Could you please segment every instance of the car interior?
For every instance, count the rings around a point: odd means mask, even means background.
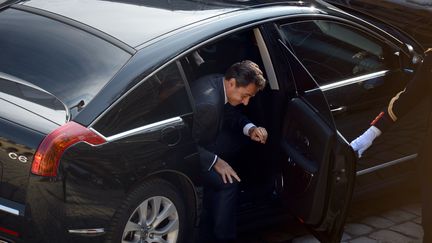
[[[248,59],[258,64],[263,72],[268,82],[264,90],[259,92],[252,98],[247,106],[239,105],[234,108],[239,109],[257,126],[265,127],[269,134],[266,144],[260,144],[252,141],[241,133],[232,136],[233,144],[243,144],[237,152],[224,159],[235,169],[241,179],[239,201],[239,214],[248,217],[252,213],[259,212],[264,215],[275,214],[281,216],[287,214],[281,213],[288,209],[305,223],[315,225],[320,224],[325,211],[325,202],[331,187],[328,182],[330,174],[329,162],[332,158],[336,145],[332,142],[336,136],[335,132],[322,116],[329,108],[322,102],[323,98],[319,89],[304,95],[312,98],[316,104],[307,104],[308,102],[297,97],[294,82],[299,79],[302,85],[312,86],[316,85],[304,69],[295,57],[285,52],[286,46],[281,45],[279,50],[287,55],[282,63],[273,63],[259,29],[256,28],[232,34],[193,50],[180,61],[189,85],[202,76],[217,73],[224,74],[225,70],[236,62]],[[291,73],[290,69],[296,70],[295,75],[287,74],[281,74],[281,72]],[[279,69],[278,76],[280,83],[276,80],[275,68]],[[339,197],[345,197],[342,192]],[[344,168],[346,164],[339,164]],[[347,175],[340,175],[345,179]],[[319,115],[316,110],[321,110]],[[340,185],[346,186],[344,182]],[[274,68],[273,64],[278,66]]]
[[[277,136],[280,132],[279,123],[274,121],[280,120],[282,114],[273,113],[276,107],[272,106],[272,98],[277,91],[273,84],[269,79],[267,70],[264,63],[265,59],[261,57],[259,41],[257,37],[258,30],[254,29],[232,34],[214,42],[206,45],[196,50],[181,60],[187,78],[190,83],[205,75],[217,73],[222,74],[234,63],[244,60],[250,60],[258,64],[263,72],[268,82],[265,89],[257,93],[255,97],[251,99],[248,106],[241,105],[235,109],[241,109],[246,115],[255,125],[265,127],[269,133],[268,142],[264,145],[253,142],[247,141],[243,138],[233,137],[232,139],[236,139],[241,140],[244,145],[237,154],[231,159],[236,161],[234,167],[242,180],[240,194],[240,205],[245,208],[271,200],[273,198],[278,197],[283,181],[278,163],[278,157],[273,145],[277,142]]]
[[[237,106],[255,125],[265,127],[269,135],[265,145],[250,141],[242,133],[239,137],[233,136],[234,143],[242,143],[243,145],[236,154],[226,159],[235,169],[241,179],[239,197],[240,214],[254,211],[258,207],[262,209],[281,207],[282,198],[287,198],[285,181],[287,177],[291,176],[293,168],[288,165],[286,156],[281,145],[283,130],[283,122],[289,99],[293,98],[293,94],[288,95],[285,91],[279,89],[279,85],[276,79],[273,67],[259,29],[251,29],[229,35],[199,48],[183,58],[181,62],[184,71],[190,85],[201,76],[217,73],[223,74],[233,63],[245,60],[251,60],[259,65],[267,80],[267,84],[264,90],[257,93],[247,106]],[[309,174],[297,171],[291,184],[300,177],[302,186],[294,187],[298,191],[290,193],[303,193],[310,184],[311,179]]]

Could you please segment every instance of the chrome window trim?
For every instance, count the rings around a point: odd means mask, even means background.
[[[357,171],[356,174],[358,176],[363,175],[374,172],[378,170],[382,169],[410,160],[414,159],[418,157],[418,154],[413,154],[395,160],[380,164],[363,170]]]
[[[172,118],[166,119],[161,121],[149,124],[139,127],[126,131],[107,137],[105,137],[96,130],[94,128],[90,128],[91,130],[99,135],[101,135],[107,142],[111,142],[130,136],[141,133],[142,132],[147,130],[150,131],[158,129],[161,127],[175,124],[183,122],[183,119],[180,117],[174,117]]]
[[[96,134],[97,135],[101,137],[106,141],[108,141],[107,138],[108,137],[106,137],[102,134],[93,128],[91,127],[88,129],[90,130]]]
[[[2,211],[18,216],[20,215],[20,213],[18,209],[16,209],[0,204],[0,211]]]
[[[325,92],[326,91],[338,88],[357,83],[367,80],[380,77],[386,76],[390,71],[391,70],[384,70],[380,71],[364,75],[348,79],[332,83],[320,86],[321,90]]]

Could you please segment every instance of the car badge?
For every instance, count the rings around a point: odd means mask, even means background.
[[[9,152],[11,153],[8,153],[9,158],[11,158],[13,160],[17,160],[23,163],[27,163],[28,162],[28,158],[26,156],[22,155],[18,155],[18,154],[14,152]]]

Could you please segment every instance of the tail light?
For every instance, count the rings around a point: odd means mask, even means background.
[[[69,122],[51,132],[42,142],[37,149],[34,157],[31,170],[33,174],[44,176],[56,176],[58,169],[60,159],[66,149],[71,146],[79,142],[85,142],[95,146],[106,142],[106,140],[97,134],[85,127],[75,122]]]
[[[18,237],[19,235],[19,233],[15,231],[5,228],[0,226],[0,232],[2,232],[12,236]],[[2,241],[0,238],[0,242]]]

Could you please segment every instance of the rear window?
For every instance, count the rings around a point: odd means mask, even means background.
[[[65,123],[69,117],[67,110],[63,103],[55,97],[48,93],[22,81],[5,75],[0,72],[0,100],[24,109],[30,112],[47,119],[54,123],[60,125]],[[10,120],[14,120],[15,113],[10,112],[6,107],[0,107],[0,117],[7,118]]]
[[[130,58],[130,54],[106,41],[89,33],[52,19],[15,9],[6,9],[0,13],[0,73],[12,76],[30,83],[51,94],[57,98],[69,108],[72,117],[95,96],[123,65]]]

